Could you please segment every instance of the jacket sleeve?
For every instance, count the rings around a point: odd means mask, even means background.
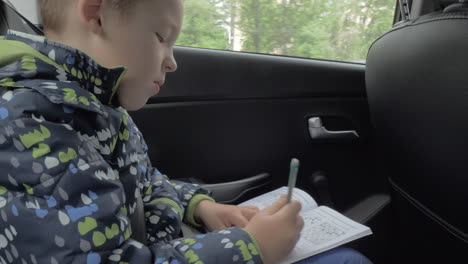
[[[140,151],[143,151],[143,157],[146,161],[145,176],[141,179],[142,183],[141,193],[144,205],[145,216],[147,225],[147,232],[151,235],[155,235],[152,231],[161,229],[162,226],[155,224],[158,215],[155,214],[163,213],[174,218],[178,217],[187,223],[197,227],[202,226],[194,218],[195,209],[200,201],[205,200],[215,201],[211,196],[211,191],[197,185],[175,180],[171,180],[165,175],[160,172],[154,167],[152,167],[147,155],[147,146],[143,139],[143,136],[130,116],[124,109],[118,109],[121,111],[123,123],[120,129],[120,134],[125,134],[127,131],[141,140],[143,147]],[[155,238],[150,236],[149,239],[153,241],[158,238]],[[159,239],[165,233],[161,233],[158,236]],[[167,208],[161,211],[162,206]],[[134,166],[138,163],[135,159]]]
[[[169,180],[167,176],[162,174],[155,168],[150,168],[148,172],[147,180],[144,184],[143,197],[144,206],[146,214],[147,226],[151,235],[151,230],[158,229],[151,220],[157,212],[162,211],[157,207],[161,208],[161,203],[176,210],[166,210],[164,214],[176,214],[187,223],[197,227],[202,225],[196,221],[194,217],[195,210],[199,202],[203,200],[209,200],[214,201],[209,190],[197,185],[175,180]]]
[[[126,197],[118,173],[111,168],[88,141],[78,136],[76,131],[67,124],[24,111],[20,117],[14,119],[10,117],[0,119],[0,167],[2,171],[0,175],[0,251],[0,262],[45,263],[196,263],[261,263],[261,256],[254,240],[246,231],[236,228],[194,237],[167,241],[161,240],[146,246],[130,238],[131,234],[129,219],[124,205]],[[58,105],[50,112],[55,113],[61,110]],[[9,115],[3,110],[3,118]]]

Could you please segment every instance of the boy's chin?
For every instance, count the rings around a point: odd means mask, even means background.
[[[119,95],[120,106],[129,111],[136,111],[144,107],[146,104],[149,98],[142,99],[136,100],[132,100],[132,98],[127,98],[129,97],[123,98],[120,96]]]

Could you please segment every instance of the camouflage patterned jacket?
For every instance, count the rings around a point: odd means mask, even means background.
[[[233,228],[186,238],[179,238],[182,220],[195,225],[194,210],[200,200],[210,199],[208,191],[197,186],[170,180],[151,165],[147,153],[147,147],[140,132],[126,111],[121,107],[114,105],[113,97],[122,77],[126,72],[125,68],[103,68],[82,52],[44,38],[13,31],[9,31],[4,40],[0,40],[0,263],[197,263],[263,263],[258,246],[252,236],[242,228]],[[149,245],[144,245],[131,238],[130,218],[134,212],[136,204],[135,198],[140,195],[143,199]]]

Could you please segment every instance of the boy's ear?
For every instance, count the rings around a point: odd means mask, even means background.
[[[78,0],[78,11],[80,18],[81,22],[85,24],[92,32],[101,35],[103,32],[101,21],[101,14],[103,6],[104,0]]]

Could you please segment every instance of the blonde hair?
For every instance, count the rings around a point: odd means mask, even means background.
[[[64,11],[74,0],[40,0],[40,7],[43,26],[45,30],[58,31],[62,30],[61,25],[65,24],[63,22],[64,18]],[[111,7],[117,10],[121,11],[122,15],[127,14],[130,9],[134,5],[137,0],[108,0]]]

